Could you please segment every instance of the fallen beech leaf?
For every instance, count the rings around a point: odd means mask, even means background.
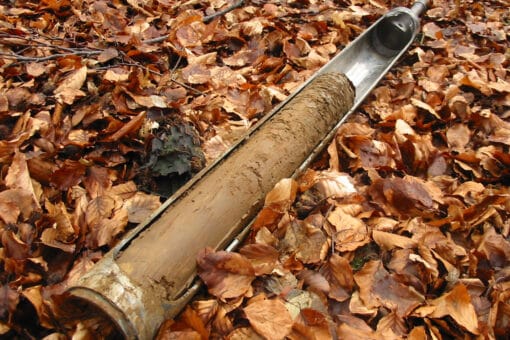
[[[402,248],[413,248],[417,246],[417,243],[411,238],[395,234],[377,230],[373,230],[372,235],[374,240],[382,249],[387,250],[392,250],[397,247]]]
[[[5,223],[10,223],[15,224],[17,221],[21,211],[20,210],[18,206],[17,202],[0,200],[0,217],[4,222]],[[29,192],[28,195],[30,196]]]
[[[305,286],[307,286],[314,291],[320,291],[328,294],[330,290],[330,284],[322,274],[318,272],[312,270],[304,269],[298,275],[298,279],[302,280]]]
[[[167,108],[168,106],[165,97],[156,95],[150,95],[146,96],[140,95],[136,95],[130,92],[127,92],[132,99],[139,105],[145,107],[151,108],[152,107],[163,108]]]
[[[360,290],[360,299],[369,307],[376,307],[383,306],[395,312],[400,317],[408,316],[414,309],[423,303],[424,299],[412,286],[405,285],[396,280],[395,276],[390,274],[383,266],[381,261],[372,260],[366,263],[361,270],[354,275],[354,279]]]
[[[48,211],[48,215],[55,220],[54,227],[58,233],[57,239],[62,242],[69,243],[75,240],[78,235],[78,227],[75,228],[71,219],[71,215],[68,213],[64,203],[60,202],[54,205],[49,202],[45,202],[45,207]]]
[[[73,186],[77,184],[82,180],[82,176],[86,173],[86,166],[79,162],[71,160],[66,160],[58,169],[54,171],[50,178],[50,182],[55,185],[57,189],[62,190],[66,190]]]
[[[204,324],[208,324],[212,319],[218,311],[219,303],[216,299],[210,299],[206,300],[199,300],[192,303],[193,308],[200,317],[202,321]]]
[[[24,260],[30,257],[31,252],[30,251],[30,246],[21,240],[18,235],[15,234],[11,231],[3,231],[1,238],[2,245],[6,256],[13,259],[18,260]]]
[[[29,287],[22,291],[22,295],[31,303],[36,311],[40,324],[44,327],[50,329],[53,327],[52,321],[51,316],[52,318],[52,312],[50,307],[47,301],[45,301],[42,295],[42,286],[38,285],[38,286]]]
[[[115,58],[118,56],[118,50],[110,47],[101,52],[98,56],[98,59],[97,57],[98,62],[103,63]]]
[[[322,340],[329,340],[333,339],[330,330],[330,326],[326,317],[324,314],[314,309],[306,308],[301,310],[299,317],[294,323],[292,328],[292,332],[288,336],[289,339],[297,340],[299,339]]]
[[[246,257],[251,263],[255,271],[255,275],[259,276],[262,275],[271,273],[278,263],[279,255],[278,251],[270,245],[262,244],[249,244],[244,246],[239,250],[240,254]]]
[[[317,263],[325,258],[327,251],[327,239],[321,229],[312,226],[302,221],[293,220],[288,227],[284,237],[278,248],[282,252],[290,254],[294,254],[296,258],[304,263]]]
[[[105,245],[113,246],[116,236],[123,232],[128,223],[128,211],[123,207],[114,212],[112,218],[104,218],[97,221],[90,226],[89,227],[91,230],[90,236],[95,237],[94,243],[97,247],[101,247]]]
[[[128,80],[131,72],[130,71],[123,68],[117,67],[109,69],[104,73],[103,79],[113,82],[117,83],[118,82],[123,82]]]
[[[335,227],[335,233],[333,237],[335,242],[335,249],[341,252],[354,250],[370,242],[367,226],[365,224],[362,220],[347,213],[340,207],[338,207],[330,213],[327,218],[330,223]]]
[[[74,103],[74,102],[77,98],[86,96],[86,93],[81,90],[72,88],[63,88],[56,94],[56,98],[62,103],[70,105]]]
[[[121,197],[123,199],[129,199],[129,198],[134,196],[137,192],[137,188],[136,184],[132,181],[128,181],[114,186],[108,191],[108,194]]]
[[[350,297],[354,285],[353,272],[348,260],[341,256],[335,253],[330,258],[328,262],[321,267],[319,272],[327,279],[330,285],[328,296],[331,298],[341,302],[346,300]]]
[[[106,196],[100,196],[90,201],[87,206],[86,211],[86,221],[88,225],[92,225],[102,219],[111,217],[116,205],[116,201],[114,197],[104,195]]]
[[[0,285],[0,317],[5,320],[10,314],[14,312],[19,301],[19,293],[7,285]]]
[[[402,317],[397,315],[395,312],[391,312],[380,319],[377,325],[377,333],[381,335],[385,339],[393,339],[405,337],[407,334],[407,326],[404,321]]]
[[[94,165],[87,168],[87,176],[84,178],[83,183],[87,192],[92,199],[94,199],[100,196],[109,196],[109,191],[112,185],[112,180],[109,172],[107,168],[99,166]]]
[[[55,96],[60,94],[67,90],[80,90],[84,83],[86,79],[87,75],[87,68],[88,67],[84,66],[73,72],[64,79],[54,91]]]
[[[448,142],[453,149],[461,151],[466,147],[470,140],[471,136],[471,132],[469,128],[464,124],[456,124],[448,129],[446,133]]]
[[[493,267],[502,267],[507,266],[510,258],[510,242],[504,237],[500,234],[495,231],[494,227],[490,227],[485,232],[482,237],[481,241],[478,246],[477,250],[485,254],[485,255]]]
[[[128,122],[124,124],[121,128],[111,135],[106,138],[105,137],[105,141],[110,142],[115,142],[127,135],[135,133],[139,129],[142,124],[143,120],[145,119],[146,113],[147,112],[143,111],[138,114],[138,115],[134,117]]]
[[[147,219],[153,212],[161,206],[161,203],[159,197],[155,195],[151,195],[139,192],[138,191],[135,195],[129,198],[124,202],[124,206],[128,212],[128,218],[129,222],[134,223],[141,223]]]
[[[211,71],[205,65],[199,64],[191,64],[182,69],[182,76],[185,81],[190,84],[204,84],[208,83],[211,79]]]
[[[264,337],[263,337],[258,334],[250,327],[241,327],[235,329],[226,336],[226,340],[243,340],[247,339],[254,340],[264,340]]]
[[[403,178],[388,178],[375,180],[369,191],[375,201],[383,203],[385,208],[396,214],[402,214],[405,216],[409,214],[423,214],[430,210],[434,207],[434,203],[429,192],[422,182],[417,180],[410,176]]]
[[[59,240],[60,234],[56,229],[52,228],[46,228],[42,233],[40,237],[42,243],[49,247],[56,248],[68,253],[74,253],[76,248],[76,244],[72,243],[65,243]]]
[[[33,63],[28,63],[26,66],[27,73],[31,76],[34,77],[38,77],[46,72],[46,68],[42,63],[38,63],[32,62]]]
[[[209,337],[209,331],[207,330],[205,325],[202,320],[194,310],[189,307],[187,307],[182,314],[182,321],[196,332],[200,334],[202,340],[203,339],[208,339]]]
[[[39,205],[39,201],[37,196],[35,192],[31,177],[28,168],[26,159],[25,154],[18,151],[16,151],[9,169],[5,178],[5,184],[8,188],[13,189],[21,189],[31,193],[35,206],[38,207]]]
[[[210,293],[218,298],[223,299],[235,298],[244,295],[251,287],[251,283],[255,276],[255,271],[249,260],[240,254],[223,251],[214,251],[210,248],[206,248],[199,253],[197,257],[198,270],[198,274],[207,286]]]
[[[263,300],[253,302],[243,309],[251,325],[259,334],[270,340],[279,340],[284,338],[291,332],[293,321],[283,302],[279,298]]]
[[[279,181],[273,188],[266,196],[265,201],[265,207],[270,207],[275,210],[280,211],[287,210],[294,201],[296,196],[297,190],[297,184],[294,179],[287,178]]]
[[[415,106],[429,112],[430,113],[434,116],[439,119],[441,119],[440,115],[437,112],[437,111],[428,104],[415,98],[411,98],[411,103]]]
[[[440,319],[446,316],[450,316],[454,320],[461,326],[473,334],[479,334],[478,325],[478,319],[474,308],[471,302],[471,298],[466,287],[462,284],[457,284],[452,290],[433,300],[428,301],[428,305],[419,308],[412,314],[423,317],[436,318]]]
[[[38,208],[34,201],[32,192],[22,189],[9,189],[0,192],[0,217],[7,223],[16,223],[19,216],[21,215],[25,219],[29,217],[32,213],[38,209]]]

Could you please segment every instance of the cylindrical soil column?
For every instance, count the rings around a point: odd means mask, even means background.
[[[70,288],[70,293],[99,307],[109,315],[126,337],[146,339],[152,338],[172,302],[195,277],[196,254],[205,247],[222,248],[253,218],[260,208],[265,196],[280,179],[291,176],[317,145],[349,110],[354,102],[354,89],[346,76],[339,73],[326,73],[318,76],[260,126],[247,138],[180,196],[156,219],[117,254],[109,254],[102,260],[74,286]]]

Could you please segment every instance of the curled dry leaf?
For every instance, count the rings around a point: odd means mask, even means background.
[[[341,207],[337,207],[327,217],[328,221],[334,226],[334,235],[332,236],[335,243],[335,249],[341,252],[346,251],[352,251],[370,242],[368,230],[366,224],[360,219],[344,211]]]
[[[405,248],[413,248],[417,246],[417,243],[411,238],[395,234],[377,230],[373,230],[372,235],[374,240],[382,249],[387,250],[392,250],[396,247]]]
[[[366,263],[362,269],[354,275],[354,279],[360,290],[360,297],[366,306],[371,307],[378,307],[382,305],[396,313],[400,317],[408,316],[413,310],[424,302],[424,297],[416,291],[413,287],[405,285],[397,280],[396,276],[389,273],[383,266],[381,261],[374,260]]]
[[[252,265],[248,259],[240,254],[223,251],[215,251],[209,248],[207,248],[200,252],[197,258],[198,270],[198,274],[208,288],[208,291],[213,295],[221,299],[227,299],[239,297],[247,293],[251,287],[251,283],[255,277],[255,271]]]
[[[67,104],[72,104],[76,96],[81,96],[86,94],[79,89],[84,85],[87,75],[87,68],[88,67],[84,66],[74,71],[63,80],[55,90],[54,93],[56,97],[62,100]]]
[[[243,309],[245,314],[251,325],[256,331],[258,333],[269,340],[273,339],[278,340],[285,338],[290,332],[292,328],[292,319],[284,303],[280,299],[276,298],[274,299],[260,300],[252,303]]]
[[[294,179],[287,178],[279,181],[270,192],[266,195],[265,202],[265,207],[270,207],[275,210],[279,211],[283,211],[289,209],[291,204],[294,202],[296,196],[297,190],[297,184]]]
[[[429,301],[427,301],[429,305],[418,308],[413,314],[423,317],[436,318],[441,318],[445,316],[449,316],[461,326],[473,334],[479,334],[478,325],[478,319],[474,308],[471,302],[471,298],[467,289],[463,284],[457,284],[452,290],[436,299]]]

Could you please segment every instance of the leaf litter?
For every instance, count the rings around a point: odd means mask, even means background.
[[[270,194],[239,254],[206,249],[198,256],[199,274],[209,290],[192,302],[177,319],[163,322],[157,338],[285,338],[293,339],[370,338],[504,338],[510,325],[509,286],[509,131],[510,81],[508,77],[508,12],[502,2],[469,3],[435,0],[423,19],[423,33],[396,68],[390,72],[358,111],[342,126],[325,153],[298,180],[283,179]],[[69,322],[58,306],[65,288],[89,269],[131,227],[147,218],[174,190],[227,149],[257,121],[388,9],[410,3],[371,1],[251,1],[205,23],[203,19],[231,5],[232,1],[158,1],[152,2],[46,1],[37,4],[19,1],[0,5],[0,158],[2,173],[0,184],[1,268],[0,334],[7,337],[106,337],[112,329],[96,316],[84,316],[80,322]]]

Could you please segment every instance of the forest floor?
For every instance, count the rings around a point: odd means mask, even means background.
[[[17,1],[0,1],[0,334],[6,338],[105,338],[111,330],[98,318],[74,320],[58,307],[67,288],[94,265],[129,229],[146,219],[175,190],[222,153],[259,120],[385,12],[397,6],[411,6],[408,1],[334,0],[241,1],[217,0],[206,1],[140,0],[113,1],[73,0]],[[422,32],[406,54],[339,131],[323,155],[297,180],[284,179],[272,190],[245,244],[235,253],[207,249],[196,255],[200,275],[207,288],[176,320],[165,320],[158,333],[160,339],[252,338],[327,339],[333,338],[488,339],[506,338],[510,329],[510,74],[510,15],[507,1],[436,1],[422,18]]]

